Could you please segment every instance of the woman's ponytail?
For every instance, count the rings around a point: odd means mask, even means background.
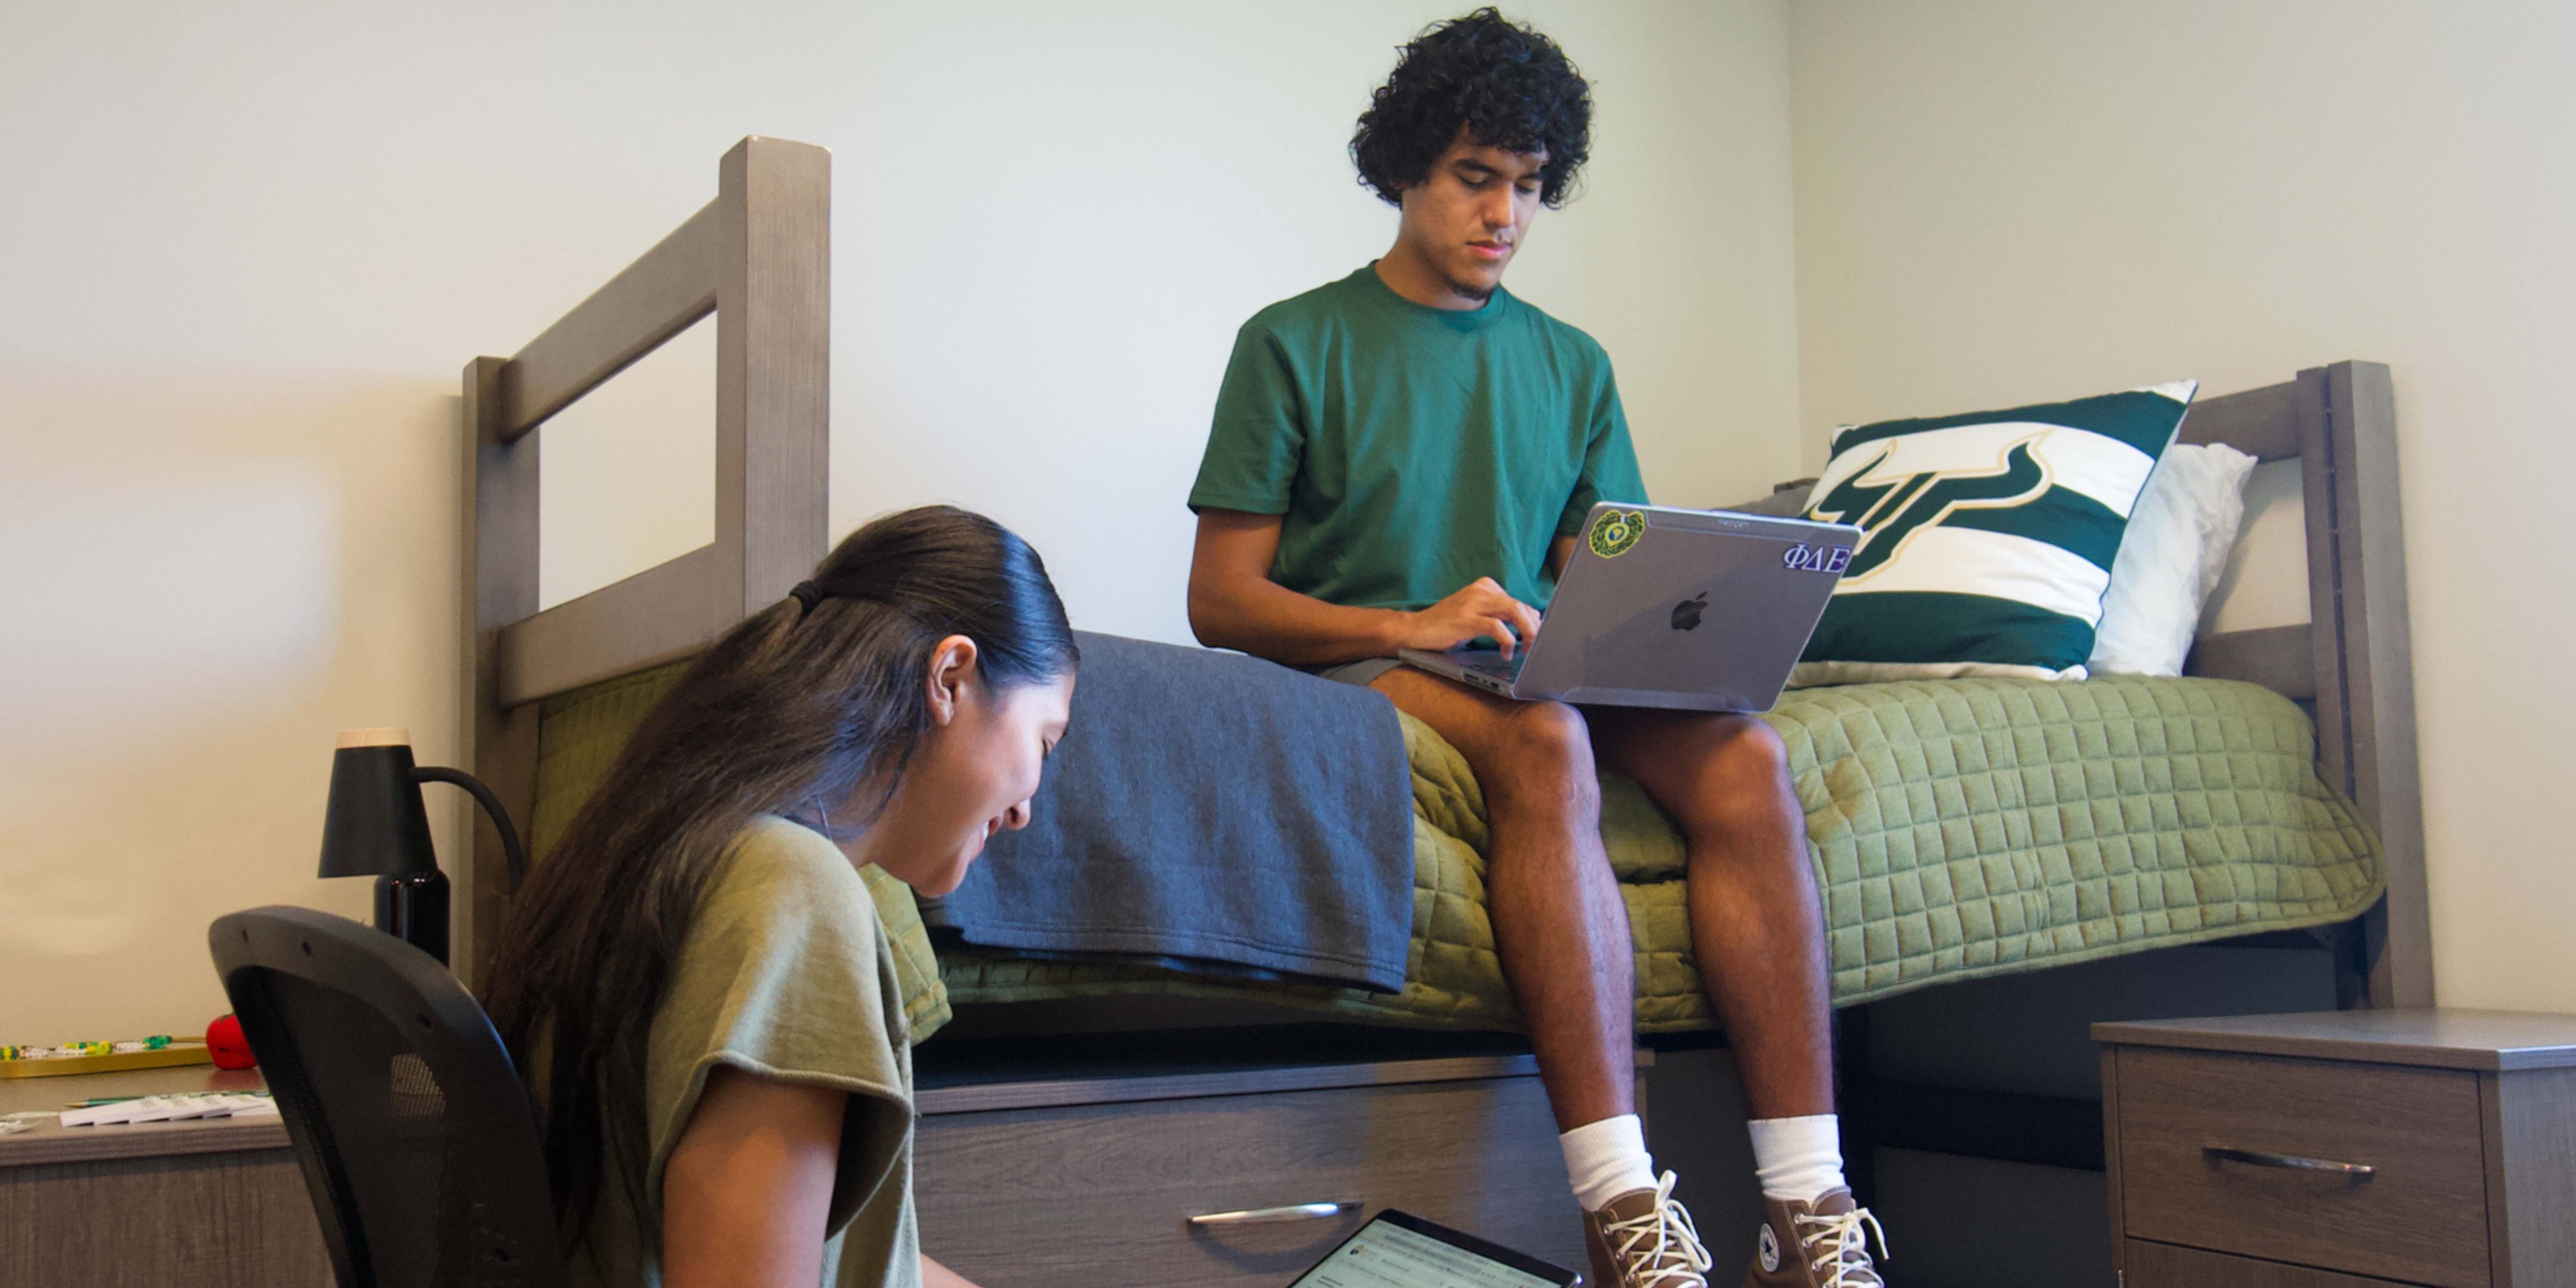
[[[848,799],[862,783],[882,782],[889,798],[930,727],[924,687],[937,641],[958,634],[975,641],[981,675],[996,688],[1054,681],[1075,669],[1080,657],[1067,617],[1037,552],[992,519],[950,506],[930,506],[882,517],[847,536],[793,594],[728,631],[693,663],[630,738],[605,778],[519,894],[489,971],[486,1006],[523,1072],[543,1050],[546,1151],[561,1223],[576,1238],[599,1196],[603,1155],[635,1212],[653,1220],[643,1196],[643,1039],[716,861],[753,816]]]

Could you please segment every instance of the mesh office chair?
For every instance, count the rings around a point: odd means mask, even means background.
[[[566,1280],[533,1107],[487,1016],[458,980],[428,953],[367,926],[307,909],[269,906],[224,916],[210,927],[210,952],[279,1108],[309,1186],[340,1288],[555,1288]]]

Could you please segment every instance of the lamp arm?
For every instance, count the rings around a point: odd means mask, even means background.
[[[518,834],[496,794],[477,778],[461,770],[432,766],[418,766],[412,771],[415,783],[444,782],[461,787],[474,797],[491,818],[502,841],[507,861],[511,892],[515,893],[523,882],[527,866],[527,857]]]

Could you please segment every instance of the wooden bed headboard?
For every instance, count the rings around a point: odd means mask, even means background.
[[[827,149],[752,136],[724,154],[715,199],[510,358],[476,357],[464,367],[463,572],[472,607],[463,617],[461,690],[469,767],[495,790],[524,829],[534,812],[539,703],[547,697],[690,654],[803,579],[827,551],[830,175]],[[717,332],[715,531],[712,543],[578,598],[539,612],[539,436],[543,422],[712,312]],[[506,906],[508,877],[497,834],[478,816],[454,958],[473,984]]]
[[[470,765],[524,824],[534,816],[539,705],[546,698],[688,655],[799,582],[827,551],[829,327],[829,154],[820,147],[749,137],[723,157],[717,198],[511,358],[477,358],[465,367],[464,573],[473,601],[464,621],[462,696]],[[2357,929],[2371,1005],[2431,1005],[2433,992],[2393,403],[2387,367],[2348,361],[2300,372],[2292,381],[2198,401],[2185,422],[2181,442],[2230,444],[2264,461],[2298,460],[2306,519],[2309,623],[2208,635],[2195,646],[2188,673],[2261,683],[2313,709],[2321,776],[2357,804],[2385,847],[2389,893]],[[712,311],[718,334],[716,517],[714,542],[580,598],[538,612],[538,429],[547,418]],[[474,980],[507,902],[507,872],[497,836],[478,816],[455,958]]]
[[[2389,370],[2383,364],[2349,361],[2301,371],[2294,380],[2197,402],[2185,420],[2179,442],[2225,443],[2265,461],[2298,460],[2308,556],[2309,623],[2215,634],[2199,639],[2186,666],[2187,674],[2252,681],[2311,705],[2317,722],[2319,775],[2354,801],[2381,839],[2387,867],[2388,895],[2363,921],[2369,997],[2374,1006],[2430,1006],[2434,999],[2393,396]]]

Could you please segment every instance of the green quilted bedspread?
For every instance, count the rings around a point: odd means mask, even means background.
[[[1861,685],[1790,692],[1766,718],[1787,742],[1823,898],[1837,1005],[1861,1003],[1937,982],[2000,974],[2236,935],[2330,923],[2357,915],[2377,897],[2384,879],[2376,845],[2349,806],[2312,772],[2313,730],[2300,708],[2264,688],[2230,681],[2114,677],[2076,683],[1977,679]],[[961,952],[935,962],[904,887],[869,873],[897,946],[917,1036],[945,1021],[950,1004],[1144,993],[1262,997],[1353,1019],[1481,1029],[1518,1026],[1485,911],[1482,796],[1462,756],[1426,726],[1404,719],[1415,807],[1415,915],[1406,989],[1395,996],[1319,986],[1221,984],[1158,971]],[[1712,1022],[1687,939],[1681,839],[1632,782],[1603,775],[1603,831],[1636,937],[1637,1024],[1648,1033],[1706,1027]],[[542,853],[672,673],[665,669],[568,695],[547,705],[542,739],[534,843]]]

